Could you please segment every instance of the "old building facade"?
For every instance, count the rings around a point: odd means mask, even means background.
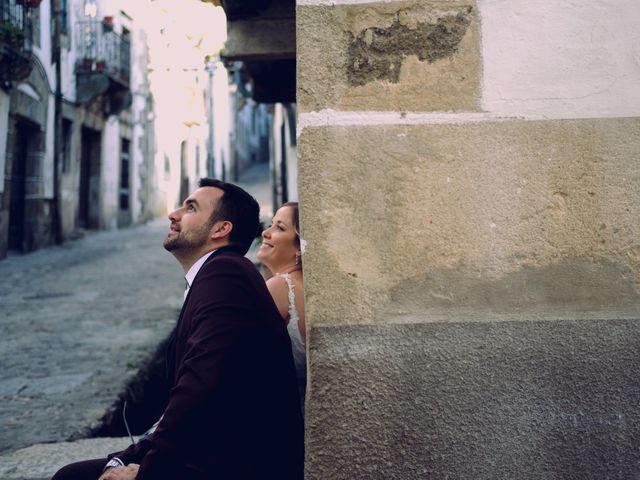
[[[87,0],[62,0],[55,2],[28,2],[2,0],[3,12],[10,11],[13,17],[3,16],[3,25],[13,24],[22,28],[22,36],[31,43],[23,52],[31,69],[28,76],[8,75],[0,100],[0,182],[2,200],[0,214],[0,257],[6,256],[8,250],[26,252],[70,238],[87,229],[102,229],[130,225],[150,218],[157,213],[159,202],[153,187],[155,142],[153,124],[153,101],[147,77],[148,50],[144,34],[127,11],[124,3]],[[22,26],[14,18],[24,17]],[[9,60],[3,53],[3,65]]]

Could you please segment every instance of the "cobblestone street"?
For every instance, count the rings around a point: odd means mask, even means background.
[[[167,227],[167,219],[159,219],[148,225],[106,232],[92,233],[82,239],[22,256],[12,256],[0,263],[0,301],[2,305],[2,319],[0,323],[0,453],[38,443],[60,441],[80,436],[97,423],[131,377],[161,340],[167,336],[175,322],[181,302],[183,280],[179,264],[161,246]]]

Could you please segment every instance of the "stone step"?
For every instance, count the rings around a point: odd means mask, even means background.
[[[100,438],[84,439],[72,442],[37,444],[0,457],[0,480],[50,480],[57,470],[67,464],[83,460],[105,457],[110,453],[116,452],[127,448],[131,442],[127,436],[120,438]]]

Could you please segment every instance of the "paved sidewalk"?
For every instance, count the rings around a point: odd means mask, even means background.
[[[130,444],[129,438],[94,438],[69,442],[45,444],[40,444],[25,448],[4,456],[0,457],[0,480],[50,480],[54,473],[62,467],[75,462],[95,458],[99,458],[109,452],[115,452],[123,450]]]

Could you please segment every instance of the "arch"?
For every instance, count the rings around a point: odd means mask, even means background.
[[[11,105],[10,110],[11,114],[23,117],[38,125],[42,131],[46,130],[48,107],[48,100],[51,92],[46,71],[43,66],[38,57],[32,55],[31,60],[33,67],[28,77],[14,87],[11,93]]]

